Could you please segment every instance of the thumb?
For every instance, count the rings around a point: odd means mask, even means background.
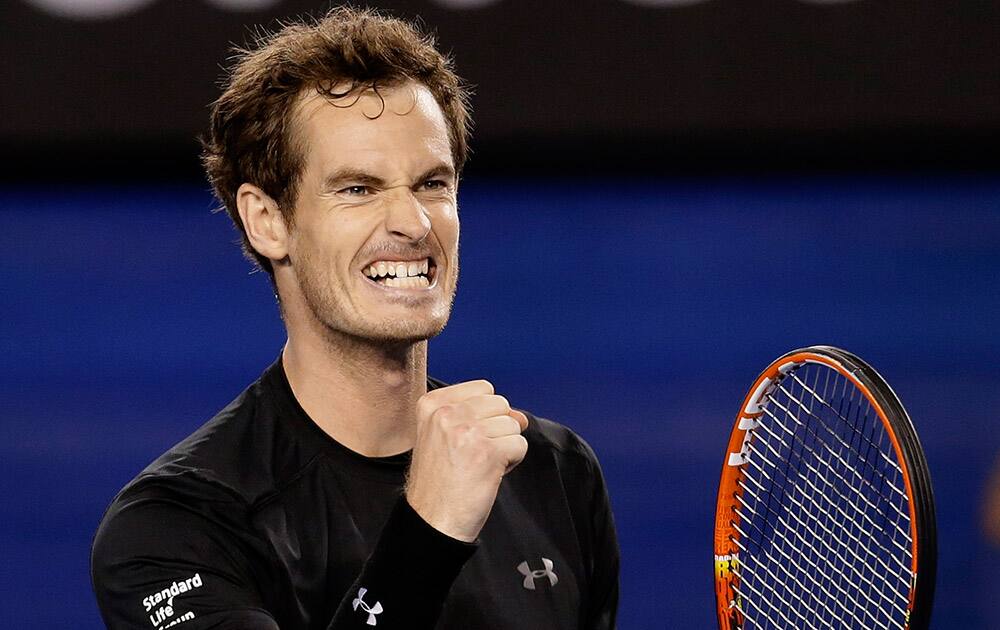
[[[520,411],[515,409],[511,409],[508,415],[509,415],[517,421],[520,426],[520,430],[523,432],[528,426],[528,420],[525,414]]]

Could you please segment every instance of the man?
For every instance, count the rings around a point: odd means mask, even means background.
[[[448,386],[426,375],[427,341],[446,326],[457,281],[459,226],[455,193],[467,150],[466,93],[444,57],[410,25],[366,11],[340,8],[316,23],[290,25],[240,57],[214,110],[203,157],[214,189],[242,234],[246,252],[271,275],[289,337],[278,361],[225,410],[150,465],[114,499],[95,538],[91,567],[97,599],[108,627],[284,629],[329,628],[613,628],[618,594],[618,548],[604,481],[591,448],[566,428],[511,408],[486,380]]]

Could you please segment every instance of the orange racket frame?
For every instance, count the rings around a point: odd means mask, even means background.
[[[739,482],[743,476],[743,464],[748,453],[746,446],[753,438],[753,430],[763,413],[761,401],[787,373],[807,363],[819,363],[832,369],[851,382],[866,398],[881,419],[903,473],[910,514],[913,577],[904,627],[908,630],[924,630],[929,624],[936,570],[936,530],[933,495],[926,461],[911,420],[894,392],[876,371],[855,355],[832,346],[812,346],[790,352],[772,362],[756,379],[744,398],[731,433],[722,470],[716,509],[714,542],[715,586],[719,626],[721,630],[743,630],[745,621],[739,594],[739,547],[733,542],[741,536],[734,525],[739,525],[738,496],[742,491]]]

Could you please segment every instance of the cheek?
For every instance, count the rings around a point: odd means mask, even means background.
[[[308,263],[312,267],[318,266],[324,264],[329,250],[323,240],[321,235],[312,230],[300,230],[290,249],[293,262],[297,260]]]
[[[358,254],[376,231],[377,222],[374,218],[370,208],[366,208],[364,212],[345,213],[333,219],[323,226],[322,238],[322,246],[329,261],[336,266],[338,271],[351,269],[357,261]]]
[[[460,228],[460,223],[456,206],[450,204],[441,209],[435,230],[441,242],[442,247],[447,250],[456,249],[459,238]]]

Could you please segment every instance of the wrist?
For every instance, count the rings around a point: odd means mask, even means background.
[[[410,508],[427,526],[448,537],[464,543],[474,543],[482,526],[481,522],[477,527],[471,527],[467,524],[457,521],[449,515],[447,510],[438,509],[415,499],[408,491],[404,498]]]

